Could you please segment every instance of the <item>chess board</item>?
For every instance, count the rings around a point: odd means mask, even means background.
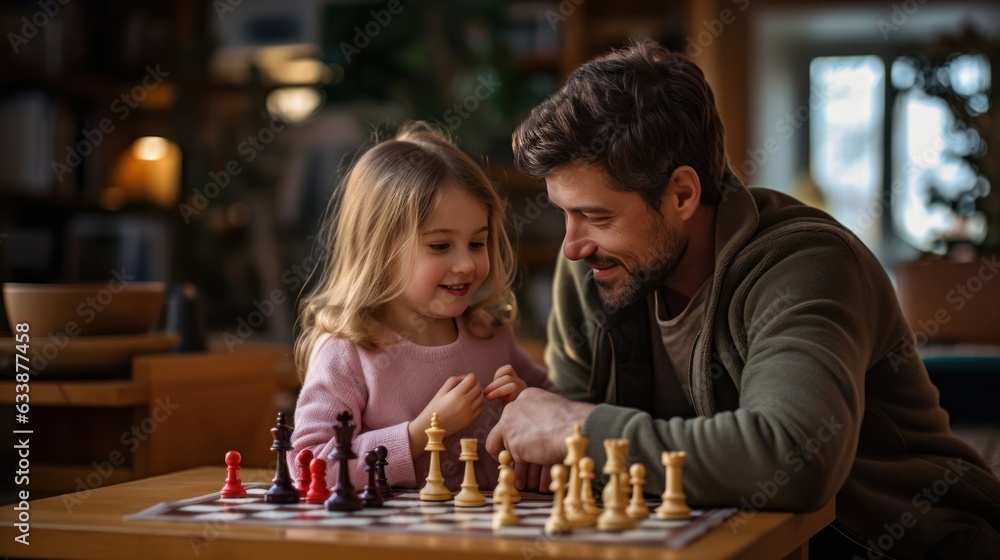
[[[605,533],[592,528],[576,528],[572,534],[554,537],[543,537],[543,527],[551,511],[552,495],[522,493],[522,501],[514,507],[520,518],[520,526],[503,528],[495,532],[492,528],[492,492],[483,492],[488,504],[473,508],[456,507],[453,502],[421,502],[417,491],[397,491],[383,508],[370,508],[348,513],[327,511],[322,504],[265,504],[263,497],[270,485],[265,483],[244,484],[248,494],[246,498],[224,499],[217,493],[180,501],[162,503],[124,519],[132,521],[156,521],[301,527],[326,527],[339,529],[445,535],[530,539],[549,538],[578,542],[682,548],[720,524],[738,511],[734,508],[703,510],[694,510],[691,520],[673,521],[655,519],[655,514],[642,522],[634,529],[619,533]],[[660,502],[648,501],[652,512]]]

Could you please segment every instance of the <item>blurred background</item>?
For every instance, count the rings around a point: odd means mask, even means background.
[[[0,50],[0,267],[4,282],[101,282],[122,268],[136,279],[191,283],[204,301],[204,320],[210,333],[232,333],[258,307],[274,308],[251,338],[291,343],[296,299],[312,266],[313,240],[344,157],[377,133],[390,133],[406,119],[430,119],[452,130],[466,151],[482,160],[510,200],[521,261],[522,334],[538,339],[549,307],[548,284],[563,231],[536,184],[511,169],[510,134],[517,123],[579,64],[634,37],[651,37],[701,64],[715,92],[727,130],[727,149],[734,168],[752,186],[768,186],[830,211],[870,246],[894,277],[900,264],[927,255],[986,255],[1000,244],[997,154],[996,90],[991,87],[1000,30],[1000,9],[995,2],[798,2],[771,0],[728,0],[667,2],[584,0],[499,2],[263,0],[155,1],[4,1],[0,17],[9,44]],[[285,303],[267,306],[278,290]]]
[[[227,449],[241,449],[248,464],[267,464],[274,408],[291,414],[299,384],[288,360],[298,299],[314,264],[315,236],[344,161],[365,143],[411,119],[431,120],[452,131],[463,149],[480,160],[508,198],[520,263],[518,294],[523,313],[518,336],[540,361],[554,260],[561,249],[562,225],[537,183],[513,171],[510,138],[514,127],[580,64],[633,38],[650,37],[698,62],[713,87],[727,133],[727,151],[734,170],[750,185],[774,188],[829,211],[867,244],[883,263],[916,335],[919,351],[955,424],[1000,469],[1000,421],[994,401],[1000,390],[1000,177],[1000,122],[993,78],[1000,62],[1000,6],[996,2],[723,0],[336,1],[332,0],[5,0],[0,7],[0,24],[7,44],[0,46],[0,281],[10,284],[161,282],[169,291],[160,324],[116,333],[61,333],[60,326],[97,316],[102,296],[70,294],[54,329],[33,329],[31,425],[46,438],[31,449],[37,493],[79,490],[212,462],[219,464]],[[0,312],[1,415],[13,419],[15,342]],[[178,345],[165,328],[184,330],[180,348],[203,354],[149,356]],[[163,421],[160,402],[181,402],[178,413]]]

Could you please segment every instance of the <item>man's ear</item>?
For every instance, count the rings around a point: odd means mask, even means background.
[[[664,192],[663,199],[661,204],[669,206],[669,210],[676,213],[682,220],[687,221],[695,212],[700,204],[701,192],[700,180],[696,171],[692,167],[684,165],[675,169],[670,178],[667,187]]]

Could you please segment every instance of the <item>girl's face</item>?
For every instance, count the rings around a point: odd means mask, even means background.
[[[402,294],[386,306],[385,321],[397,332],[415,332],[418,336],[425,327],[434,328],[437,323],[446,323],[451,328],[450,319],[460,316],[470,304],[473,296],[482,285],[490,270],[487,244],[488,240],[488,217],[485,205],[463,188],[451,186],[443,190],[417,239],[413,270],[406,288]]]

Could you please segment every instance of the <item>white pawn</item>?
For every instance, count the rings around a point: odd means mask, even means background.
[[[505,449],[500,452],[498,458],[500,463],[498,468],[501,475],[504,470],[510,470],[512,473],[512,460],[510,452]],[[520,503],[521,499],[521,495],[512,482],[509,488],[507,489],[510,495],[511,503],[514,504]],[[502,480],[503,476],[500,476],[498,480]],[[499,484],[497,488],[499,489]]]
[[[513,471],[510,469],[500,470],[498,485],[494,493],[494,513],[492,522],[492,526],[495,532],[505,526],[517,526],[520,520],[514,510],[513,504],[510,497],[509,488],[514,488],[513,479]]]
[[[552,465],[551,472],[551,482],[549,488],[555,495],[553,501],[553,507],[550,516],[547,520],[544,527],[544,533],[550,536],[564,534],[568,534],[572,532],[572,525],[566,516],[563,502],[567,486],[566,481],[567,471],[565,467],[560,464]]]
[[[594,462],[592,458],[588,457],[583,457],[580,461],[579,466],[581,485],[580,493],[581,503],[581,511],[578,517],[570,519],[575,527],[594,527],[598,516],[601,512],[597,506],[592,490],[592,481],[595,477],[594,470]]]
[[[584,455],[589,440],[582,436],[582,424],[578,422],[574,424],[574,433],[566,438],[567,454],[563,464],[569,466],[569,478],[568,489],[565,500],[566,516],[573,522],[583,514],[581,498],[579,464]]]
[[[629,517],[636,520],[640,520],[648,518],[650,513],[644,497],[642,489],[645,482],[645,475],[646,473],[644,465],[638,463],[631,465],[630,472],[631,477],[630,482],[632,489],[632,495],[626,513]]]

